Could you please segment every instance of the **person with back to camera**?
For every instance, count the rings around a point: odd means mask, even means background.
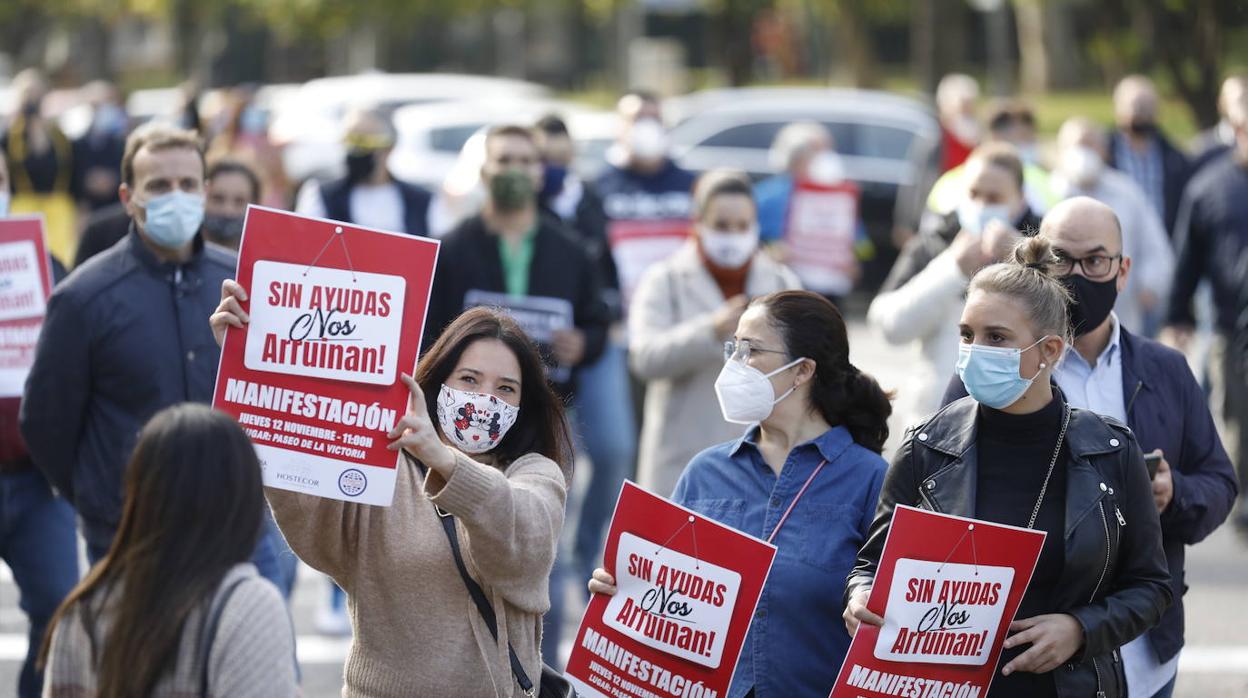
[[[419,361],[415,376],[401,376],[411,394],[408,411],[389,434],[391,450],[403,450],[390,507],[370,506],[270,488],[265,492],[278,524],[296,554],[310,566],[330,576],[345,592],[354,637],[344,670],[343,697],[488,696],[518,698],[542,683],[541,617],[550,607],[548,580],[558,544],[571,477],[571,444],[562,404],[548,384],[539,351],[508,315],[480,307],[468,310],[451,323]],[[210,320],[220,343],[228,326],[241,327],[250,320],[242,306],[248,295],[236,282],[223,283],[221,304]]]
[[[837,620],[842,610],[838,594],[867,534],[887,465],[879,454],[887,438],[890,398],[873,378],[850,364],[846,326],[837,308],[820,294],[804,291],[780,291],[753,300],[724,349],[725,360],[715,388],[725,420],[750,426],[742,437],[705,450],[692,459],[678,482],[672,500],[719,523],[771,542],[779,547],[727,695],[731,698],[787,698],[793,696],[827,696],[851,641]],[[591,593],[615,594],[614,578],[599,567],[588,584]]]
[[[53,698],[126,697],[276,698],[298,695],[293,628],[281,593],[249,562],[262,529],[264,505],[261,469],[250,440],[234,420],[203,405],[184,403],[159,411],[143,428],[125,473],[125,499],[120,526],[107,553],[67,598],[50,623],[40,656],[46,667],[44,694]]]
[[[970,393],[909,430],[887,473],[869,540],[860,552],[846,590],[845,624],[852,635],[861,621],[880,626],[884,620],[866,604],[897,504],[1043,531],[1048,534],[1033,575],[1010,629],[989,696],[1119,698],[1127,693],[1119,648],[1157,623],[1172,600],[1157,511],[1141,451],[1132,432],[1119,421],[1069,406],[1061,392],[1054,390],[1049,378],[1069,343],[1068,292],[1054,274],[1060,262],[1045,237],[1023,239],[1013,250],[1012,261],[990,265],[973,276],[960,322],[961,345],[956,369]]]

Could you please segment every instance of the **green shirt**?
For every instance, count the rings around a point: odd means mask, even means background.
[[[502,263],[505,289],[508,295],[519,297],[528,295],[531,262],[533,257],[537,226],[535,225],[516,245],[511,245],[500,235],[498,241],[500,258]]]

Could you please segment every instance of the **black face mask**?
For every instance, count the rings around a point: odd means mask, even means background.
[[[1133,119],[1128,127],[1135,135],[1143,137],[1151,135],[1155,133],[1157,129],[1156,125],[1153,121],[1146,119]]]
[[[346,160],[348,182],[354,185],[365,181],[371,177],[376,165],[376,151],[357,151],[353,150],[348,152]]]
[[[203,219],[202,228],[205,233],[221,240],[234,240],[240,237],[242,233],[244,218],[240,216],[227,216],[215,214],[205,214]]]
[[[1107,281],[1094,282],[1079,274],[1072,274],[1061,279],[1062,283],[1071,292],[1072,300],[1068,310],[1074,335],[1079,337],[1099,327],[1106,319],[1114,306],[1118,294],[1116,286],[1117,282],[1117,275]]]

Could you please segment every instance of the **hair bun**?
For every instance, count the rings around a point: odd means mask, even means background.
[[[1014,247],[1012,253],[1013,262],[1048,276],[1053,276],[1055,268],[1060,261],[1053,249],[1050,240],[1037,235],[1022,238]]]

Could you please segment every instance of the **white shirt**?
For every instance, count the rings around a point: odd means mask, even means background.
[[[1149,290],[1160,304],[1168,298],[1175,265],[1175,255],[1163,222],[1138,185],[1128,176],[1118,171],[1106,168],[1093,186],[1084,189],[1056,174],[1051,178],[1054,192],[1064,198],[1083,195],[1098,200],[1111,208],[1119,219],[1123,234],[1123,255],[1132,259],[1132,267],[1126,287],[1119,296],[1114,308],[1125,326],[1136,332],[1145,331],[1144,312],[1139,296]]]
[[[350,209],[353,220],[348,222],[358,226],[394,232],[404,232],[406,228],[404,203],[398,187],[393,182],[380,185],[359,185],[352,188],[350,195]],[[319,184],[316,180],[308,180],[300,190],[296,201],[295,212],[303,215],[325,219],[326,214]]]
[[[1070,404],[1127,423],[1122,374],[1121,325],[1116,314],[1111,312],[1113,327],[1109,343],[1097,358],[1095,366],[1090,366],[1072,345],[1055,371],[1055,380]],[[1145,633],[1121,648],[1128,687],[1129,695],[1151,698],[1175,676],[1179,659],[1178,654],[1163,664],[1159,663]]]

